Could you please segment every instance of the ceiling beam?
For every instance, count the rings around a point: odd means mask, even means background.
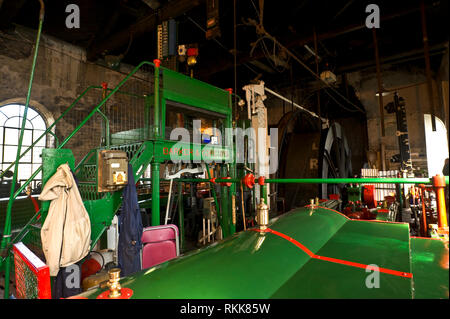
[[[388,56],[382,57],[381,56],[380,61],[381,65],[393,65],[413,61],[417,60],[424,59],[424,51],[422,47],[415,49]],[[368,60],[362,61],[355,63],[344,64],[336,68],[335,73],[337,74],[348,73],[356,71],[360,71],[366,69],[375,67],[375,59],[370,59]],[[443,55],[448,50],[447,45],[447,41],[430,47],[430,56]]]
[[[320,41],[335,38],[356,31],[366,29],[366,24],[353,24],[339,29],[321,33],[317,35],[317,40]],[[199,70],[197,74],[203,78],[207,78],[213,74],[224,71],[234,66],[231,58],[230,60],[226,60],[219,64],[218,64],[216,59],[212,65],[207,67],[203,70]],[[280,41],[285,43],[284,46],[289,49],[303,46],[314,41],[314,37],[312,34],[311,36],[299,39]],[[264,54],[260,49],[259,51],[255,50],[254,54],[251,56],[244,54],[237,58],[237,64],[238,66],[252,61],[264,58]],[[420,11],[420,7],[414,7],[396,13],[385,15],[380,18],[381,21],[387,21]]]
[[[156,14],[152,14],[139,19],[136,23],[121,31],[113,35],[112,35],[98,43],[94,43],[88,50],[88,54],[87,56],[89,60],[93,60],[105,51],[109,51],[118,49],[128,44],[131,36],[135,39],[143,35],[156,29],[157,25],[162,21],[177,17],[201,4],[206,0],[179,0],[177,1],[171,1],[161,8],[157,10]]]

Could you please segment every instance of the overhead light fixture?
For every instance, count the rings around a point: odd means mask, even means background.
[[[382,96],[386,96],[391,94],[391,92],[389,92],[383,91],[382,94]],[[379,92],[375,92],[377,93],[374,95],[378,97],[379,96]]]
[[[327,71],[323,71],[320,75],[321,80],[329,84],[333,84],[336,83],[337,79],[335,74],[329,70],[325,70]]]

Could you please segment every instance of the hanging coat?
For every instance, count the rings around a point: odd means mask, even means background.
[[[55,173],[46,183],[38,199],[42,201],[49,200],[51,201],[48,214],[41,230],[41,238],[43,251],[50,271],[50,276],[56,276],[60,267],[66,267],[79,261],[89,253],[90,247],[91,226],[89,216],[85,208],[70,168],[68,164],[61,164]]]
[[[128,163],[128,182],[123,191],[123,200],[121,212],[119,216],[119,232],[118,255],[119,268],[121,269],[121,275],[125,276],[141,270],[140,255],[142,247],[142,242],[141,240],[143,229],[142,221],[138,201],[132,166]]]

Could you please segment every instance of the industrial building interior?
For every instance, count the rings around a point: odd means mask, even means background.
[[[449,299],[448,199],[449,43],[448,31],[449,0],[366,1],[358,0],[293,0],[0,0],[0,298],[8,299]],[[193,308],[186,313],[199,314],[202,308]]]

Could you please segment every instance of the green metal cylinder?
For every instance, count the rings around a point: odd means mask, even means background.
[[[152,191],[152,207],[151,222],[152,226],[155,226],[160,225],[160,163],[152,163],[151,166],[151,170],[152,185],[151,183]]]
[[[262,184],[264,185],[260,185],[260,188],[261,198],[263,198],[265,203],[268,204],[268,199],[267,188],[267,184]]]

